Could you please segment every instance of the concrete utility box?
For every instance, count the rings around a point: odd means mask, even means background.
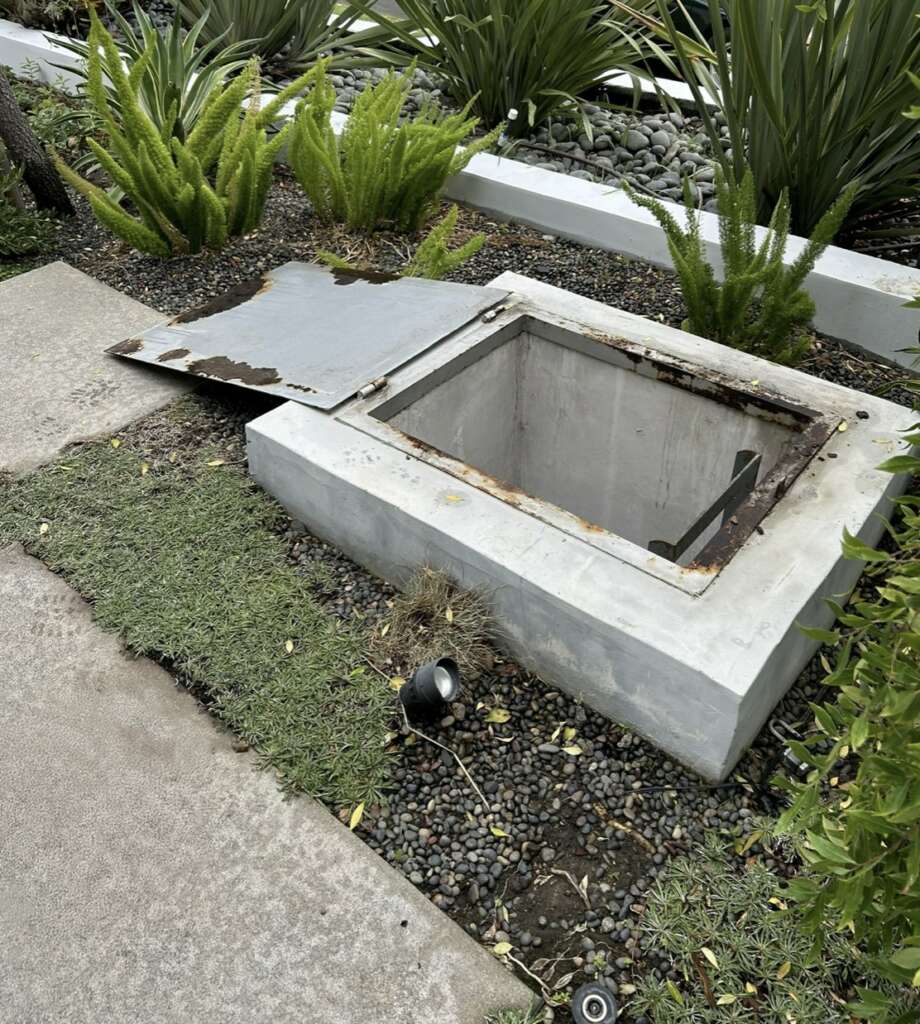
[[[505,645],[527,667],[612,718],[627,724],[711,780],[725,777],[815,649],[796,624],[829,624],[823,597],[850,591],[862,567],[840,557],[843,526],[873,544],[902,482],[874,468],[899,448],[898,433],[911,418],[904,409],[510,273],[492,281],[491,309],[478,296],[466,324],[418,346],[360,393],[326,409],[291,401],[249,424],[249,462],[253,476],[307,526],[379,574],[400,584],[421,564],[444,569],[466,586],[487,588]],[[341,296],[358,303],[373,330],[375,291],[395,285],[360,282]]]

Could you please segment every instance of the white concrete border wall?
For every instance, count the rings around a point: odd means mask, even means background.
[[[649,213],[638,207],[620,190],[488,154],[480,154],[448,184],[448,196],[501,218],[520,221],[548,233],[570,238],[587,245],[670,267],[671,263],[664,234]],[[914,356],[901,350],[920,344],[920,314],[904,305],[920,292],[920,271],[837,247],[829,247],[806,284],[817,305],[816,329],[900,365],[910,366]],[[38,65],[44,81],[72,84],[77,77],[59,71],[53,64],[78,65],[76,56],[47,41],[45,34],[0,19],[0,63],[19,69],[28,61]],[[715,265],[719,264],[718,219],[715,214],[702,213],[702,234]],[[801,238],[790,239],[789,256],[794,259],[805,243]],[[674,205],[677,216],[683,211]]]
[[[542,230],[596,247],[672,267],[665,237],[652,215],[632,202],[621,190],[487,154],[480,154],[449,183],[448,196],[502,217],[524,222]],[[910,365],[914,357],[898,350],[918,345],[920,318],[918,311],[904,308],[904,303],[920,293],[920,271],[838,247],[829,247],[806,282],[817,307],[815,323],[817,330],[895,362]],[[718,215],[702,212],[701,232],[713,264],[720,266]],[[791,237],[788,249],[789,263],[805,246],[805,239]],[[668,206],[679,220],[685,211],[673,203]]]
[[[36,72],[39,80],[73,91],[80,80],[78,76],[68,71],[63,71],[54,65],[64,65],[71,68],[79,67],[80,62],[78,56],[52,41],[56,38],[53,34],[26,28],[16,23],[0,18],[0,65],[7,66],[18,72],[23,71],[25,66],[30,65]]]

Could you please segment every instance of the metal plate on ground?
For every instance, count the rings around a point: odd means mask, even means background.
[[[381,274],[334,270],[315,264],[290,262],[268,273],[262,279],[239,286],[215,300],[111,348],[107,351],[134,360],[203,377],[222,380],[323,409],[330,409],[350,398],[372,381],[384,377],[505,299],[509,293],[499,289]]]

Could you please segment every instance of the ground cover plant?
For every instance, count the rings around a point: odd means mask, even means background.
[[[289,163],[317,213],[323,219],[344,223],[349,229],[370,232],[385,226],[406,232],[417,231],[433,213],[446,180],[467,165],[473,156],[494,144],[500,128],[458,149],[475,131],[479,119],[468,116],[469,105],[457,113],[445,114],[428,104],[411,120],[401,119],[412,83],[411,74],[389,74],[376,86],[361,93],[342,133],[337,135],[331,118],[337,95],[325,72],[325,64],[320,65],[311,90],[298,106],[290,139]]]
[[[527,1012],[527,1011],[509,1009],[500,1011],[488,1017],[485,1024],[542,1024],[545,1018],[542,1012],[538,1011]]]
[[[808,4],[789,0],[709,0],[714,43],[708,57],[696,46],[691,48],[678,36],[668,2],[658,0],[659,19],[651,19],[674,48],[716,154],[726,175],[740,183],[748,163],[754,172],[759,220],[764,224],[786,189],[793,205],[793,232],[807,236],[846,189],[858,182],[858,192],[850,214],[854,220],[915,191],[920,175],[920,135],[904,130],[902,115],[912,99],[910,72],[920,73],[920,0],[814,0]],[[703,89],[718,97],[729,128],[730,145],[724,145],[715,117],[704,102]],[[730,38],[719,15],[720,7],[727,13]]]
[[[306,577],[289,565],[277,527],[284,514],[245,474],[237,443],[189,443],[182,425],[200,415],[205,399],[189,398],[164,413],[144,430],[81,446],[30,477],[8,484],[0,494],[0,545],[20,541],[93,602],[97,622],[119,635],[129,650],[161,660],[196,690],[229,727],[258,750],[263,763],[276,771],[285,789],[309,792],[335,806],[350,806],[377,796],[386,778],[385,732],[393,712],[392,694],[375,673],[363,670],[361,633],[338,622],[319,607]]]
[[[76,27],[82,15],[85,15],[85,0],[0,0],[0,17],[7,18],[17,21],[28,27],[49,29],[61,31]]]
[[[71,185],[87,197],[97,218],[111,231],[137,249],[160,257],[222,247],[230,237],[250,232],[259,224],[273,173],[274,160],[287,139],[289,124],[269,138],[267,132],[284,103],[302,90],[309,80],[310,72],[290,84],[263,107],[259,102],[259,64],[254,60],[231,82],[214,81],[195,128],[184,140],[176,135],[178,100],[169,105],[165,121],[158,124],[140,102],[141,84],[157,47],[151,40],[127,74],[113,39],[92,10],[86,93],[105,128],[109,149],[90,139],[89,148],[107,175],[130,202],[136,214],[58,159],[58,167]],[[114,108],[104,81],[107,76],[119,98],[119,108]],[[240,105],[249,96],[246,115],[240,116]]]
[[[25,207],[19,192],[21,173],[11,168],[7,172],[0,171],[0,260],[15,259],[36,254],[48,245],[53,229],[53,220]]]
[[[890,530],[891,550],[874,550],[847,534],[843,545],[846,556],[868,562],[868,581],[846,609],[833,604],[840,625],[834,631],[812,630],[812,635],[836,650],[837,662],[825,681],[836,698],[813,705],[815,731],[792,749],[812,769],[807,779],[785,782],[793,800],[777,826],[794,837],[809,871],[790,885],[805,930],[814,937],[814,949],[820,956],[829,922],[864,947],[883,978],[920,989],[920,634],[917,629],[920,587],[920,497],[913,493],[898,500],[898,518]],[[858,1016],[904,1024],[917,1016],[898,1016],[885,992],[864,987],[853,1010]],[[893,457],[881,467],[893,472],[918,474],[920,459],[908,454]],[[916,425],[906,439],[913,445],[920,443]],[[920,1012],[919,991],[912,1012]]]
[[[680,973],[677,981],[646,976],[640,979],[632,1010],[650,1015],[655,1024],[751,1024],[794,1021],[798,1024],[850,1024],[852,1017],[844,995],[854,978],[865,977],[866,966],[857,949],[841,936],[831,936],[820,958],[810,958],[811,939],[778,893],[778,877],[757,857],[740,866],[724,849],[724,841],[712,834],[701,849],[672,863],[650,890],[643,922],[644,938],[651,946],[666,950],[674,959]]]
[[[756,194],[754,178],[749,169],[738,186],[717,172],[716,193],[720,211],[719,228],[724,277],[721,283],[708,260],[700,226],[700,218],[692,204],[689,182],[684,182],[688,224],[685,229],[663,203],[625,187],[634,201],[654,214],[665,233],[689,313],[685,326],[692,333],[784,364],[800,360],[811,345],[807,331],[816,306],[802,286],[815,263],[839,229],[855,196],[852,189],[843,195],[820,220],[802,253],[787,267],[783,262],[792,219],[789,195],[783,192],[769,220],[767,232],[758,245],[756,234]]]
[[[650,40],[634,17],[599,0],[533,0],[522,7],[518,0],[408,0],[400,5],[405,19],[392,18],[376,11],[367,0],[355,0],[354,7],[383,26],[398,40],[401,49],[391,48],[388,55],[393,62],[416,61],[419,67],[445,78],[455,99],[471,107],[487,127],[495,127],[508,119],[508,133],[522,136],[556,110],[597,87],[613,69],[644,75],[644,61],[652,55],[667,60],[661,47]],[[638,8],[651,11],[655,0],[638,0]]]

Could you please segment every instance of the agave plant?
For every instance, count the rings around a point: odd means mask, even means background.
[[[658,0],[658,18],[640,12],[645,24],[671,42],[725,173],[740,183],[749,163],[757,185],[759,219],[765,223],[784,190],[788,190],[794,212],[793,230],[806,236],[854,181],[860,186],[849,216],[855,220],[915,191],[920,180],[920,133],[904,131],[903,113],[911,101],[914,87],[909,73],[920,73],[920,0],[756,0],[708,0],[712,20],[713,48],[705,47],[701,36],[692,52],[678,36],[668,0]],[[730,147],[725,147],[715,120],[704,101],[704,89],[718,97],[730,132]],[[718,13],[721,7],[728,17],[731,42]],[[611,0],[621,10],[636,7],[627,0]]]
[[[129,68],[134,68],[145,54],[144,72],[138,81],[137,102],[155,125],[182,140],[193,130],[214,87],[241,71],[246,65],[247,44],[239,43],[223,46],[226,34],[217,36],[199,46],[199,40],[207,22],[205,14],[185,32],[178,12],[169,30],[164,33],[157,28],[143,8],[134,0],[133,9],[138,31],[120,13],[114,0],[106,0],[106,5],[120,32],[119,46]],[[89,43],[68,38],[60,43],[82,58],[85,63],[75,71],[86,80],[88,73]],[[120,119],[121,97],[111,83],[107,88],[108,101],[116,120]]]
[[[250,55],[257,55],[266,60],[280,58],[289,66],[306,69],[322,57],[330,58],[332,66],[355,66],[379,61],[366,49],[382,40],[383,34],[377,29],[353,32],[352,28],[360,13],[333,0],[177,0],[177,8],[187,23],[196,24],[204,18],[202,38],[207,41],[219,38],[245,47]]]
[[[353,0],[352,7],[374,20],[394,36],[400,45],[389,50],[390,61],[407,65],[414,59],[421,68],[446,78],[454,98],[462,103],[472,102],[472,110],[491,128],[512,117],[508,134],[521,135],[559,108],[601,85],[614,69],[647,78],[643,62],[653,56],[669,64],[667,55],[631,13],[612,8],[606,0],[512,0],[399,0],[405,18],[395,19],[375,11],[370,0]],[[655,0],[637,0],[638,11],[652,12]]]

